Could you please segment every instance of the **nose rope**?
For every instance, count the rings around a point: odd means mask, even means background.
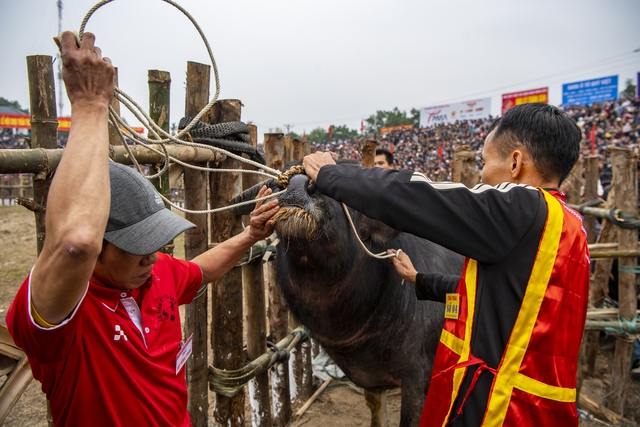
[[[364,244],[360,238],[358,234],[350,214],[347,207],[344,203],[341,203],[344,211],[348,220],[350,226],[359,244],[369,256],[379,259],[385,259],[393,257],[398,257],[403,250],[399,249],[394,253],[389,254],[385,252],[381,252],[377,254],[372,253]]]

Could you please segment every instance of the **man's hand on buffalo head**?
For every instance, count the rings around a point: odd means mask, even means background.
[[[257,201],[254,209],[250,214],[250,236],[257,241],[264,239],[272,234],[273,230],[274,222],[272,218],[279,210],[279,203],[277,199],[272,199],[264,201]],[[272,190],[263,185],[256,197],[258,199],[272,194]]]
[[[312,154],[305,156],[303,160],[303,164],[305,171],[306,175],[314,182],[317,180],[317,176],[320,170],[323,166],[337,163],[334,160],[333,153],[327,152],[317,152]]]

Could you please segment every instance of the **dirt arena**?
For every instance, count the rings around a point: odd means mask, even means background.
[[[36,255],[34,216],[24,208],[17,206],[0,206],[0,316],[3,320],[7,310],[18,288],[34,262]],[[369,412],[360,391],[346,383],[332,383],[311,406],[302,417],[291,422],[290,426],[319,427],[329,426],[336,427],[369,426]],[[40,391],[40,385],[34,380],[2,425],[9,427],[46,427],[46,402],[44,396]],[[614,352],[602,350],[597,361],[597,373],[595,378],[586,378],[582,391],[584,395],[599,403],[609,389],[608,367]],[[629,382],[626,394],[625,417],[640,424],[640,382]],[[399,392],[391,392],[386,400],[391,427],[397,425],[399,421],[400,398]],[[600,421],[581,421],[581,426],[604,426]],[[180,241],[176,241],[176,247],[180,248]],[[246,425],[250,425],[250,419],[248,415]],[[181,251],[177,251],[175,256],[181,256]]]

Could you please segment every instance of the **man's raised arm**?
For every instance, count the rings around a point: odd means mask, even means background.
[[[95,35],[86,32],[79,47],[74,33],[67,31],[55,40],[60,49],[63,67],[62,75],[71,105],[72,124],[66,148],[51,185],[47,203],[46,224],[46,237],[42,251],[35,265],[31,278],[31,299],[38,314],[48,323],[57,324],[63,321],[78,303],[85,291],[101,249],[110,207],[110,187],[108,163],[108,108],[114,93],[114,70],[109,58],[102,58],[100,49],[94,45]]]

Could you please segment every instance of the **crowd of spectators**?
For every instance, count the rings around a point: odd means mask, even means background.
[[[456,148],[464,146],[477,153],[476,160],[477,169],[481,167],[480,154],[484,140],[495,119],[490,117],[486,119],[463,121],[420,128],[394,130],[390,132],[346,140],[335,140],[314,144],[317,150],[327,150],[336,152],[340,158],[357,159],[360,148],[366,139],[373,139],[380,143],[378,147],[393,152],[395,167],[422,172],[430,178],[436,180],[450,180],[452,159]],[[607,147],[612,147],[638,148],[640,100],[613,101],[583,106],[561,106],[583,131],[582,156],[594,154],[599,155],[605,165],[608,159]],[[592,148],[591,134],[594,123],[596,135]]]
[[[422,172],[433,180],[450,180],[453,155],[457,148],[464,146],[477,153],[475,166],[480,170],[481,164],[480,154],[484,140],[495,119],[490,117],[486,119],[471,120],[420,128],[399,129],[384,133],[343,140],[339,139],[313,143],[317,150],[332,151],[338,154],[339,158],[358,159],[365,140],[374,139],[379,143],[378,148],[386,149],[393,153],[395,167]],[[582,156],[597,154],[606,166],[608,159],[607,147],[638,148],[640,99],[612,101],[584,106],[561,106],[583,131]],[[28,148],[24,134],[15,133],[8,129],[1,129],[0,134],[0,149]],[[58,139],[58,147],[64,147],[67,139],[61,135]],[[595,141],[592,145],[592,131],[595,125]]]

